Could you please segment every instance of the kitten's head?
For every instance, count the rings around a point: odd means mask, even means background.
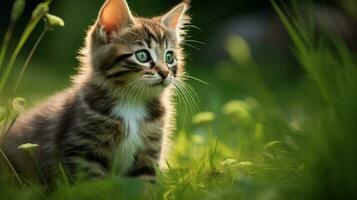
[[[134,17],[129,8],[125,0],[107,0],[101,9],[97,20],[95,24],[88,33],[87,40],[87,47],[82,51],[86,65],[89,65],[92,76],[98,83],[112,88],[121,89],[132,86],[132,91],[144,88],[152,94],[158,94],[178,79],[183,71],[183,54],[181,46],[185,32],[183,27],[189,22],[189,18],[186,13],[188,6],[187,0],[179,4],[171,10],[162,16],[151,18],[146,18]]]

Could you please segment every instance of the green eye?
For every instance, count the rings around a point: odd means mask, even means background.
[[[149,61],[150,59],[150,55],[148,51],[146,50],[141,50],[135,53],[136,59],[140,62],[145,63]]]
[[[169,64],[173,64],[175,61],[175,59],[172,51],[168,51],[170,52],[167,52],[165,58],[166,56],[166,63]]]

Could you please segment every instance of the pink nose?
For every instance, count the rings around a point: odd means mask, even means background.
[[[165,78],[169,75],[169,71],[167,70],[160,70],[159,68],[158,73],[162,78],[163,79],[167,79]]]

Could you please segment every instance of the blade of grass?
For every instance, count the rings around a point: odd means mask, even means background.
[[[2,149],[0,146],[0,153],[1,155],[5,160],[8,165],[15,176],[21,187],[24,187],[24,185],[21,179],[16,171],[14,167],[11,163],[10,161],[3,150]]]
[[[4,39],[0,52],[0,71],[1,69],[6,55],[10,40],[11,40],[13,31],[17,21],[19,19],[23,12],[25,5],[25,0],[16,0],[13,5],[11,15],[10,22],[5,34]]]
[[[300,52],[304,52],[305,48],[304,43],[299,36],[299,35],[293,26],[289,19],[275,2],[274,0],[271,1],[274,9],[278,15],[285,28],[288,32],[291,38],[299,51]]]
[[[48,7],[50,2],[43,2],[45,3],[40,3],[35,9],[32,14],[32,17],[26,27],[15,49],[10,58],[10,60],[7,66],[6,66],[4,74],[1,76],[0,81],[0,92],[1,94],[7,81],[12,70],[16,60],[21,50],[26,42],[33,31],[34,29],[42,18],[47,13],[49,9]]]
[[[48,30],[49,29],[45,28],[44,29],[35,43],[28,56],[25,62],[17,79],[14,89],[13,93],[15,94],[22,78],[33,56],[33,55],[37,48],[39,44],[40,43],[47,32]]]
[[[10,22],[9,26],[5,34],[3,43],[1,48],[0,55],[0,70],[1,70],[4,60],[5,56],[7,52],[8,46],[12,36],[12,32],[13,32],[15,26],[15,22],[14,21],[10,21]]]

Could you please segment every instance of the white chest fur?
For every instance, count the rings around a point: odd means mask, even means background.
[[[144,105],[116,105],[113,110],[113,115],[119,117],[123,120],[124,128],[124,133],[125,135],[118,145],[116,152],[115,158],[115,166],[119,173],[125,173],[130,167],[133,164],[135,155],[139,149],[143,146],[140,130],[141,121],[142,122],[146,116],[146,109]]]

